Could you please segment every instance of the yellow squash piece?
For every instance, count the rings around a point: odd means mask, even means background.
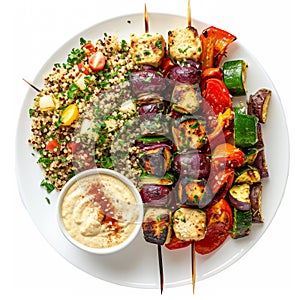
[[[79,112],[78,108],[76,104],[70,104],[63,112],[61,118],[62,125],[66,126],[70,126],[73,122],[77,120],[79,116]]]

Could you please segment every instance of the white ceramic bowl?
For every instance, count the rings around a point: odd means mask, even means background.
[[[113,253],[119,251],[123,249],[127,246],[134,240],[138,233],[141,227],[143,218],[143,203],[139,192],[131,181],[121,174],[115,171],[108,169],[104,169],[99,168],[95,169],[91,169],[83,171],[77,174],[68,181],[61,191],[58,198],[57,207],[57,217],[58,223],[62,233],[67,239],[71,243],[81,249],[90,253],[99,254],[108,254]],[[136,203],[135,209],[136,209],[138,213],[134,221],[135,227],[127,238],[123,241],[115,245],[101,248],[97,247],[92,247],[85,245],[74,238],[70,235],[64,224],[62,217],[62,207],[64,200],[65,196],[69,190],[76,182],[80,183],[80,181],[89,176],[97,174],[101,176],[102,175],[106,175],[110,176],[124,184],[125,184],[134,196]]]

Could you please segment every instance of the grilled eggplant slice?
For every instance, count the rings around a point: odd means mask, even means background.
[[[179,182],[178,189],[178,199],[181,205],[187,205],[202,208],[206,206],[212,201],[212,197],[209,186],[207,183],[207,181],[203,179],[199,180],[193,180],[184,178]]]
[[[140,132],[142,136],[164,136],[168,135],[169,131],[170,121],[164,114],[161,113],[157,113],[154,118],[150,119],[143,119],[141,123],[140,124]]]
[[[247,210],[243,211],[233,208],[233,227],[231,233],[231,238],[236,239],[244,237],[250,234],[250,230],[252,225],[252,217],[251,210]]]
[[[199,149],[207,143],[207,137],[205,132],[205,128],[202,121],[194,118],[191,118],[181,121],[178,126],[172,126],[172,132],[174,140],[176,146],[179,150],[188,149]]]
[[[255,160],[253,164],[258,170],[260,174],[261,178],[265,178],[269,177],[269,173],[264,151],[263,149],[259,151]]]
[[[139,159],[140,166],[142,167],[144,173],[150,174],[158,176],[162,176],[170,169],[171,163],[171,158],[172,154],[168,147],[163,147],[162,145],[162,147],[151,149],[141,153],[141,155]]]
[[[169,186],[157,185],[150,184],[146,184],[142,186],[140,193],[143,203],[155,207],[160,207],[167,206],[169,201],[169,195],[172,190],[173,189]]]
[[[169,242],[170,237],[171,233],[171,225],[170,227],[171,215],[170,210],[164,208],[160,208],[154,207],[156,208],[149,207],[146,211],[144,217],[142,225],[143,232],[144,238],[147,242],[162,245]]]
[[[271,98],[271,91],[267,89],[263,88],[257,91],[254,95],[250,95],[248,103],[248,114],[251,115],[256,116],[259,120],[259,122],[264,123],[266,122],[268,109],[269,105],[269,102]]]
[[[180,154],[176,154],[173,159],[172,166],[172,170],[175,175],[179,177],[187,176],[194,179],[207,178],[210,172],[210,160],[207,155],[194,150],[191,150]]]
[[[252,184],[260,181],[261,177],[259,172],[255,167],[249,166],[245,168],[242,168],[244,169],[238,171],[236,175],[237,175],[236,179],[235,180],[235,184],[240,184],[247,183],[251,185]]]
[[[190,114],[194,113],[199,109],[200,105],[201,98],[200,95],[200,90],[197,94],[197,90],[196,90],[193,85],[185,84],[179,84],[174,87],[171,100],[173,104],[172,105],[172,109],[180,113],[186,114]]]
[[[248,183],[244,183],[244,184],[232,186],[229,191],[229,199],[233,207],[234,207],[239,210],[246,211],[246,210],[250,210],[251,206],[250,199],[250,186]]]
[[[252,215],[252,219],[253,223],[263,223],[264,221],[262,214],[261,203],[262,205],[262,184],[261,182],[257,182],[251,186],[250,195],[251,209]]]
[[[142,105],[139,109],[139,114],[142,120],[147,119],[153,120],[155,117],[158,113],[162,113],[165,114],[167,109],[167,105],[166,101],[161,101],[163,102],[151,103]]]
[[[176,237],[181,240],[186,241],[199,241],[205,237],[206,227],[206,215],[202,210],[190,208],[182,207],[174,212],[173,219],[173,229]]]

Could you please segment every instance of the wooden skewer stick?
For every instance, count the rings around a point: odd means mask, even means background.
[[[159,266],[160,284],[160,288],[161,294],[162,294],[164,286],[164,276],[163,265],[162,254],[161,245],[158,244],[157,246],[158,260]],[[144,5],[144,17],[145,33],[148,33],[149,31],[149,24],[147,8],[146,3]]]
[[[36,87],[28,81],[23,78],[23,79],[27,84],[38,92],[41,92],[41,90]]]
[[[196,256],[195,245],[195,241],[192,241],[191,248],[191,260],[192,278],[192,285],[193,295],[195,290],[196,276]],[[192,24],[191,15],[191,9],[190,0],[188,0],[187,11],[187,20],[188,26],[189,28]]]
[[[195,291],[196,274],[196,256],[195,245],[195,241],[192,241],[191,248],[191,259],[192,275],[192,285],[193,295]]]
[[[191,26],[191,11],[190,0],[188,0],[187,15],[188,27]]]
[[[146,4],[145,2],[144,7],[144,19],[145,29],[145,33],[148,33],[149,31],[149,27],[148,14]]]
[[[164,284],[164,278],[163,263],[162,258],[161,245],[157,245],[158,255],[159,266],[160,282],[160,289],[162,295]]]

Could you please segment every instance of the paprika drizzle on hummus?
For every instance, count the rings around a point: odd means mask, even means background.
[[[139,214],[138,208],[138,204],[132,191],[121,181],[113,176],[102,174],[94,174],[78,179],[66,192],[62,202],[61,211],[62,221],[66,230],[73,239],[88,247],[95,248],[107,248],[115,246],[123,242],[129,237],[136,227]]]

